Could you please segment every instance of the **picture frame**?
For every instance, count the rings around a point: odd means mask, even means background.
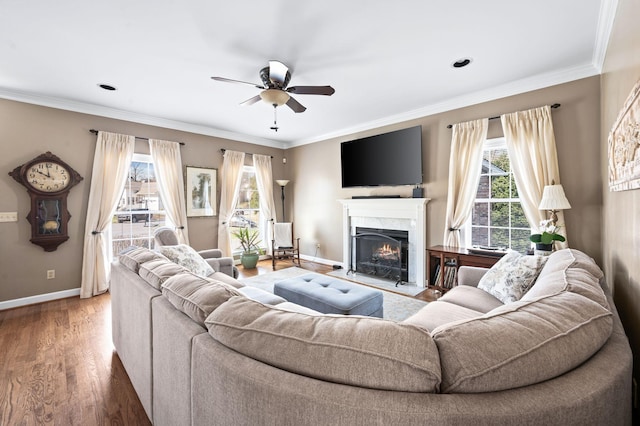
[[[192,166],[186,166],[185,190],[187,217],[212,217],[217,215],[216,191],[217,185],[217,169]]]
[[[640,80],[638,80],[630,92],[611,129],[608,139],[608,163],[609,185],[610,191],[620,191],[636,189],[640,189]]]

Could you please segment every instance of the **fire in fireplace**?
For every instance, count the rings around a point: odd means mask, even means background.
[[[363,273],[393,280],[398,284],[402,284],[408,280],[408,231],[367,228],[358,227],[353,238],[353,246],[352,262],[350,266],[350,272]]]

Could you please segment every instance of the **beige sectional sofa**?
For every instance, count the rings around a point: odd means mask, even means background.
[[[458,286],[402,323],[376,318],[319,314],[257,289],[247,288],[229,276],[198,277],[151,251],[137,248],[113,263],[111,283],[114,345],[150,418],[155,425],[372,425],[436,424],[441,425],[554,425],[631,425],[631,350],[599,267],[586,255],[570,248],[552,253],[531,289],[516,301],[505,304],[486,291],[476,287],[486,270],[461,267]]]

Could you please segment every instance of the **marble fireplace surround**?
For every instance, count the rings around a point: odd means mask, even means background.
[[[363,199],[346,199],[338,200],[343,206],[343,267],[348,269],[353,250],[352,246],[357,227],[362,227],[382,229],[391,229],[408,231],[409,246],[408,251],[409,260],[408,283],[420,287],[425,287],[426,277],[426,206],[430,199],[424,198],[365,198]]]

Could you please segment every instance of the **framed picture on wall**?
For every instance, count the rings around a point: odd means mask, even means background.
[[[187,217],[208,217],[217,215],[216,202],[217,174],[217,169],[190,166],[186,166],[186,173],[185,188],[187,213]]]

